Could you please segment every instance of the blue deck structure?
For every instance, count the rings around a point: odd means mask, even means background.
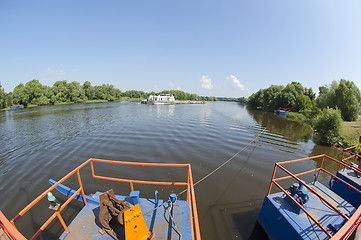
[[[287,196],[282,192],[278,192],[265,197],[264,203],[260,212],[258,220],[271,239],[324,239],[328,237],[315,223],[309,224],[313,221],[303,212],[299,214],[297,213],[298,209],[287,200]],[[339,230],[343,225],[345,221],[341,216],[336,213],[313,193],[309,193],[309,199],[305,206],[306,209],[332,234]],[[307,184],[312,188],[324,196],[333,204],[339,208],[343,213],[349,216],[356,210],[352,205],[323,185],[318,182],[314,184]]]
[[[25,207],[10,221],[0,213],[0,224],[5,223],[6,236],[17,236],[10,239],[26,240],[22,233],[18,231],[15,224],[23,215],[29,212],[38,202],[47,197],[51,204],[49,208],[54,210],[53,214],[46,220],[30,239],[36,239],[55,219],[59,221],[64,230],[59,239],[113,239],[117,238],[129,240],[138,239],[184,239],[201,240],[192,174],[190,164],[176,164],[132,162],[98,159],[90,158],[57,181],[49,180],[51,186]],[[105,176],[96,174],[95,167],[100,165],[104,166],[120,166],[118,176],[122,176],[125,166],[138,166],[144,168],[150,167],[165,168],[183,168],[186,180],[176,181],[154,181]],[[98,192],[91,196],[86,195],[82,183],[80,172],[86,166],[90,167],[91,178],[115,182],[130,183],[130,196],[115,195],[112,189],[104,193]],[[168,199],[158,199],[157,190],[153,198],[140,198],[140,192],[134,190],[134,184],[138,185],[180,186],[186,189],[180,193],[185,193],[186,200],[180,200],[175,193],[171,193]],[[69,225],[64,220],[62,215],[67,209],[70,202],[75,199],[82,201],[84,205]],[[56,203],[51,191],[56,189],[69,198],[63,203]],[[72,176],[77,177],[78,189],[73,190],[62,184]]]
[[[360,189],[361,183],[359,176],[361,172],[355,165],[349,164],[332,158],[326,155],[321,155],[312,157],[276,163],[268,193],[265,199],[258,217],[258,221],[271,240],[282,239],[343,239],[347,239],[352,235],[359,225],[361,221],[361,193]],[[283,166],[283,165],[297,163],[310,160],[315,161],[320,167],[299,173],[293,174]],[[335,162],[345,168],[334,174],[324,168],[324,161]],[[334,182],[331,189],[317,181],[321,173],[329,175]],[[314,182],[306,184],[300,177],[306,175],[314,174]],[[284,188],[280,183],[289,184],[290,180],[296,181],[292,186]],[[281,191],[272,193],[272,186],[276,186]],[[283,170],[281,176],[276,176],[277,169]]]
[[[189,207],[188,202],[181,200],[176,201],[174,207],[167,203],[169,201],[141,198],[140,199],[140,206],[143,214],[148,213],[144,218],[148,229],[155,234],[155,239],[191,239],[191,232],[189,218]],[[98,219],[99,211],[99,204],[94,204],[95,201],[87,204],[79,213],[68,227],[70,232],[69,234],[65,232],[60,236],[60,239],[72,240],[85,239],[95,239],[114,240],[111,236],[106,233],[102,234],[99,231],[103,228]],[[116,195],[116,198],[120,200],[126,199],[128,197]],[[94,199],[98,199],[100,192],[97,192],[93,197]],[[169,215],[171,212],[172,216]]]
[[[354,189],[348,189],[348,191],[345,191],[345,184],[342,182],[336,179],[334,179],[331,189],[332,189],[332,191],[336,192],[345,199],[350,202],[353,206],[357,207],[360,205],[361,201],[361,195]],[[348,168],[343,168],[342,170],[337,172],[336,176],[345,181],[354,187],[359,190],[361,190],[361,179],[360,177],[355,171]]]

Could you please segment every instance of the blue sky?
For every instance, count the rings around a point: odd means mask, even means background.
[[[6,92],[12,91],[15,86],[35,78],[45,85],[52,86],[55,81],[62,80],[83,82],[88,80],[94,85],[111,84],[123,91],[135,89],[148,92],[170,89],[177,89],[206,96],[246,97],[262,88],[266,88],[273,84],[278,85],[285,85],[293,81],[301,82],[304,87],[311,87],[318,93],[318,87],[343,78],[353,81],[361,89],[361,2],[357,0],[342,1],[324,0],[317,1],[313,0],[296,1],[282,0],[228,0],[224,1],[202,0],[146,0],[124,1],[103,0],[51,1],[47,0],[21,1],[0,0],[0,80]]]

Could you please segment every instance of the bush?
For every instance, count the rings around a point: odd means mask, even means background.
[[[334,144],[339,140],[341,136],[342,124],[342,120],[340,111],[337,109],[332,109],[329,108],[322,110],[322,112],[318,115],[314,121],[314,129],[316,132],[315,141],[317,144],[330,146]]]
[[[304,115],[300,113],[292,112],[288,112],[290,113],[286,113],[287,120],[288,119],[298,121],[299,121],[303,122],[307,120],[307,117]]]

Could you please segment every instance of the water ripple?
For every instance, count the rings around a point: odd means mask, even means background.
[[[225,209],[229,206],[244,206],[245,202],[256,203],[266,193],[274,162],[308,156],[314,146],[311,139],[312,134],[302,126],[282,120],[271,114],[246,110],[244,106],[233,103],[213,103],[186,105],[151,106],[132,103],[110,103],[45,107],[9,113],[0,113],[1,144],[0,155],[0,194],[8,197],[0,202],[0,209],[4,210],[8,216],[15,216],[18,210],[27,205],[27,199],[32,199],[48,186],[47,181],[50,178],[58,179],[90,157],[108,159],[134,161],[176,163],[191,163],[195,182],[199,180],[242,149],[259,134],[264,131],[260,138],[213,175],[196,187],[198,208],[201,221],[203,239],[221,239],[216,230],[224,225],[221,221],[226,222],[232,219],[215,219],[214,214]],[[143,177],[146,173],[150,179],[175,177],[180,178],[184,175],[180,172],[161,172],[157,170],[147,171],[143,170],[121,172],[127,176]],[[247,239],[251,229],[240,229],[238,235]],[[86,182],[93,182],[89,175],[81,173]],[[98,168],[99,173],[107,173],[103,167]],[[109,174],[119,174],[118,170],[112,169]],[[241,208],[234,212],[242,216]],[[94,186],[89,186],[88,191],[96,190]],[[162,188],[162,194],[167,192],[167,188]],[[100,184],[95,187],[108,188]],[[225,228],[219,231],[230,231]]]

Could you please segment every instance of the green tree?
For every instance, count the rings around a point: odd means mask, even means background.
[[[317,99],[316,100],[317,107],[321,109],[329,107],[331,108],[335,108],[336,106],[336,91],[338,87],[338,83],[335,81],[333,81],[332,84],[319,87],[319,95]]]
[[[81,86],[79,82],[73,81],[72,82],[67,84],[68,93],[70,101],[75,103],[79,103],[83,102],[87,100],[85,95],[85,91],[83,87]]]
[[[243,97],[241,97],[237,99],[237,102],[242,103],[247,103],[247,98]]]
[[[85,81],[83,85],[84,93],[85,91],[85,96],[86,96],[88,100],[94,100],[95,98],[95,89],[91,84],[89,81]]]
[[[147,98],[147,94],[145,92],[141,91],[131,90],[129,90],[123,93],[124,98],[125,97],[134,98]]]
[[[304,95],[300,95],[298,96],[297,97],[297,102],[296,100],[295,110],[298,111],[309,109],[312,109],[312,102],[310,98],[308,97],[310,96]]]
[[[190,96],[190,100],[199,100],[200,97],[196,94],[191,94]]]
[[[120,91],[118,88],[113,88],[111,92],[111,95],[116,99],[120,99],[122,95],[121,89]]]
[[[0,88],[0,109],[2,109],[8,107],[7,102],[7,95],[5,91],[3,90],[5,89]]]
[[[52,90],[54,97],[51,98],[51,102],[55,103],[60,102],[58,103],[65,102],[70,102],[69,90],[67,86],[67,81],[65,80],[61,81],[56,81],[53,85]]]
[[[38,98],[37,98],[35,102],[33,103],[35,103],[39,106],[44,105],[48,105],[50,103],[50,99],[45,96],[46,95],[42,95]]]
[[[11,92],[7,94],[6,99],[6,107],[12,106],[11,105],[13,102],[13,93]]]
[[[25,84],[25,90],[28,96],[28,102],[34,104],[38,105],[38,100],[43,94],[43,87],[41,83],[38,80],[34,79]]]
[[[347,80],[341,79],[339,85],[339,86],[336,90],[336,103],[338,107],[341,111],[342,118],[346,121],[356,121],[358,118],[360,110],[360,102],[361,98],[360,91],[356,85],[352,82]]]
[[[301,83],[297,82],[292,82],[285,87],[281,85],[272,85],[268,88],[262,89],[255,93],[250,96],[247,101],[247,106],[254,109],[259,109],[268,111],[272,111],[277,108],[282,107],[293,108],[294,111],[299,111],[313,108],[313,102],[315,98],[315,94],[311,88],[304,88]]]
[[[347,80],[341,79],[339,84],[335,81],[330,85],[323,86],[319,88],[319,96],[316,101],[318,107],[322,109],[328,107],[332,108],[336,108],[336,107],[340,109],[342,118],[346,121],[356,121],[360,112],[360,108],[361,98],[360,91],[356,85],[352,82]]]
[[[330,146],[334,144],[339,140],[341,136],[342,126],[342,120],[340,111],[338,109],[326,108],[315,118],[314,123],[314,130],[316,130],[315,142],[318,144],[322,145],[326,145]]]
[[[24,85],[21,83],[15,87],[13,91],[13,103],[17,104],[21,104],[25,106],[27,106],[29,102],[29,96]]]
[[[277,107],[284,107],[295,108],[293,109],[297,111],[300,109],[296,109],[297,101],[300,96],[305,94],[304,88],[303,87],[300,83],[296,82],[292,82],[292,83],[287,85],[276,98],[275,100],[275,104],[273,104]]]
[[[253,94],[248,98],[247,105],[248,106],[253,109],[263,109],[264,103],[264,91],[265,90],[261,89],[259,91]]]
[[[270,85],[272,86],[268,88],[263,91],[263,109],[267,111],[272,111],[277,107],[275,99],[277,99],[278,95],[284,90],[284,86],[280,85]]]

